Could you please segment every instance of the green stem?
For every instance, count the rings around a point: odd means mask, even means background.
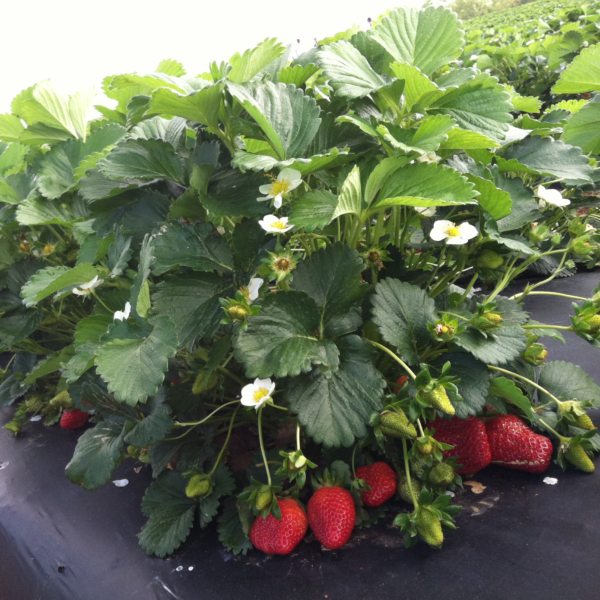
[[[458,306],[459,306],[465,301],[468,296],[469,293],[473,287],[477,280],[479,276],[478,274],[475,274],[468,285],[464,293],[461,297],[459,303],[458,301]]]
[[[515,300],[520,296],[522,300],[525,295],[545,295],[561,297],[567,298],[584,301],[588,300],[588,298],[565,294],[553,292],[542,292],[544,291],[537,292],[531,291],[531,292],[516,294],[508,299]]]
[[[554,329],[559,330],[572,331],[572,326],[561,326],[541,324],[538,325],[534,324],[530,324],[532,325],[527,325],[521,326],[525,329]]]
[[[544,280],[535,284],[530,286],[528,285],[526,289],[520,296],[519,302],[525,298],[525,297],[535,289],[553,280],[560,272],[566,260],[567,254],[567,250],[561,250],[558,252],[563,252],[563,256],[559,265],[551,276]],[[544,256],[548,254],[556,253],[556,251],[552,251],[543,255]]]
[[[114,311],[107,306],[100,298],[96,293],[97,292],[93,291],[91,292],[95,299],[98,300],[101,305],[110,313],[114,313]]]
[[[183,422],[185,423],[174,421],[174,425],[178,427],[183,427],[190,426],[194,427],[199,425],[205,422],[211,418],[215,414],[223,408],[233,404],[239,404],[239,400],[234,400],[220,406],[206,417],[198,422]],[[179,439],[177,438],[170,438],[173,439]]]
[[[539,421],[543,426],[557,437],[561,442],[561,443],[565,443],[568,439],[563,436],[559,434],[551,427],[544,421],[540,418]]]
[[[425,436],[423,428],[421,424],[420,419],[417,419],[417,423],[420,433],[421,437]]]
[[[258,422],[259,441],[262,455],[265,466],[268,482],[269,488],[272,484],[271,476],[269,468],[265,449],[263,440],[262,425],[262,415],[263,407],[259,407]]]
[[[407,453],[407,446],[406,439],[402,437],[402,442],[404,458],[405,468],[407,480],[411,497],[413,501],[414,507],[417,508],[418,504],[413,488],[410,474],[410,470],[409,465]]]
[[[352,455],[352,459],[351,463],[352,469],[353,478],[356,479],[355,462],[355,457],[356,451],[358,447],[358,443],[356,444],[355,444]]]
[[[219,464],[223,454],[227,447],[230,439],[233,427],[233,423],[234,423],[237,412],[239,409],[239,405],[235,410],[232,416],[229,427],[226,439],[216,460],[212,470],[209,474],[209,478],[213,475],[217,468]]]
[[[416,379],[416,375],[397,355],[390,350],[384,346],[378,343],[368,339],[364,338],[367,342],[375,346],[386,353],[399,363],[406,371],[412,378],[413,380]]]

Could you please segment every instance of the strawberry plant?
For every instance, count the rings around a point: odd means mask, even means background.
[[[554,93],[577,97],[532,117],[542,107],[479,65],[462,63],[465,33],[453,12],[431,6],[422,11],[400,8],[377,20],[369,31],[344,31],[296,58],[273,38],[193,78],[174,60],[162,61],[155,72],[108,76],[102,84],[107,103],[94,106],[100,117],[85,120],[93,96],[83,92],[66,98],[44,81],[15,96],[11,114],[0,115],[0,344],[12,357],[0,376],[0,408],[17,403],[7,434],[24,434],[33,415],[70,428],[87,424],[65,473],[72,482],[91,490],[106,484],[123,460],[149,470],[154,478],[141,505],[148,520],[138,537],[144,551],[163,557],[182,545],[196,523],[203,529],[216,520],[221,542],[236,554],[256,547],[268,553],[291,553],[309,527],[325,548],[343,547],[356,527],[368,527],[381,518],[394,491],[406,504],[395,520],[410,546],[419,539],[439,548],[459,509],[444,492],[460,488],[462,479],[493,462],[518,466],[530,440],[537,440],[545,466],[554,450],[561,464],[591,471],[600,440],[586,412],[600,405],[600,387],[576,365],[549,359],[542,340],[569,331],[600,347],[599,287],[591,298],[577,297],[571,326],[537,323],[522,308],[528,295],[553,296],[542,287],[554,278],[573,275],[578,262],[594,266],[599,258],[597,97],[578,98],[600,90],[600,76],[594,62],[599,46],[590,44],[554,82]],[[524,291],[510,296],[505,291],[517,276],[529,278]],[[493,425],[520,422],[518,433]]]

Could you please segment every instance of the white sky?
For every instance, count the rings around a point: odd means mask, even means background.
[[[162,59],[171,58],[182,62],[188,74],[194,76],[207,70],[208,62],[226,60],[237,51],[242,52],[268,37],[276,37],[285,44],[301,41],[302,51],[312,46],[314,38],[321,39],[358,24],[366,29],[369,17],[374,19],[386,10],[398,6],[421,6],[425,0],[295,0],[291,2],[267,0],[97,0],[30,0],[26,2],[3,2],[1,39],[2,57],[0,64],[0,114],[10,112],[10,102],[20,91],[44,79],[51,79],[58,88],[70,93],[93,86],[99,92],[103,77],[117,73],[152,72]]]

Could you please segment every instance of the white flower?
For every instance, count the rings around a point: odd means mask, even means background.
[[[416,162],[423,163],[438,163],[441,159],[442,158],[434,153],[436,152],[428,152],[416,158]]]
[[[433,217],[436,213],[436,207],[425,207],[421,208],[415,208],[416,212],[421,216],[427,218]]]
[[[273,206],[277,209],[282,206],[282,197],[299,186],[302,182],[300,172],[294,169],[286,168],[279,173],[278,177],[269,184],[264,185],[259,188],[260,193],[267,195],[263,198],[257,198],[258,201],[266,201],[274,198]]]
[[[84,296],[89,294],[97,287],[98,287],[104,283],[104,279],[98,279],[98,276],[95,276],[92,280],[84,284],[80,285],[80,290],[79,288],[75,288],[72,290],[74,294]]]
[[[571,204],[570,200],[563,198],[562,194],[557,190],[551,189],[547,189],[542,185],[540,185],[537,190],[537,195],[543,200],[549,204],[556,206],[563,207],[567,206]]]
[[[243,294],[248,302],[251,302],[257,299],[259,294],[259,291],[264,282],[264,280],[260,278],[252,278],[249,283],[248,286],[240,288],[240,290]]]
[[[266,401],[270,399],[275,388],[275,383],[270,380],[272,379],[264,379],[256,378],[254,382],[243,387],[241,394],[241,403],[245,406],[253,406],[258,410]]]
[[[596,228],[592,226],[592,225],[588,223],[587,225],[586,223],[586,227],[585,231],[587,232],[591,231],[595,231]]]
[[[124,311],[115,311],[113,316],[113,320],[126,320],[129,318],[131,310],[131,304],[128,302],[126,302]]]
[[[467,243],[471,239],[478,235],[478,230],[472,225],[466,222],[462,223],[459,225],[447,220],[439,220],[435,222],[430,234],[430,238],[435,241],[439,241],[446,240],[448,245],[458,245]]]
[[[290,230],[295,226],[292,224],[288,225],[288,217],[278,217],[272,214],[270,215],[266,215],[263,220],[259,220],[259,223],[264,230],[271,233],[282,233],[286,232]]]
[[[479,57],[478,55],[474,54],[469,57],[469,60],[476,61]]]

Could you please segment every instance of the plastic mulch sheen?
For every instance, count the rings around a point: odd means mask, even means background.
[[[114,474],[113,480],[129,479],[126,488],[110,484],[92,493],[70,483],[63,473],[81,431],[68,431],[32,422],[18,439],[0,431],[0,600],[193,600],[204,598],[223,600],[315,599],[408,600],[428,598],[493,600],[574,599],[598,599],[600,592],[600,546],[598,542],[600,478],[571,470],[564,474],[554,462],[545,474],[533,474],[491,466],[472,478],[486,487],[479,495],[468,486],[454,500],[464,507],[457,519],[460,535],[448,532],[442,551],[421,544],[406,551],[400,531],[391,527],[391,515],[371,529],[355,531],[348,545],[336,552],[321,551],[318,542],[302,543],[290,557],[270,557],[253,550],[246,557],[229,554],[218,540],[213,526],[201,534],[196,529],[185,544],[167,560],[147,556],[137,544],[137,535],[145,521],[140,509],[141,496],[152,477],[148,468],[135,474],[133,461],[125,461]],[[567,332],[568,346],[547,338],[543,339],[552,360],[574,361],[600,384],[600,352],[575,335]],[[525,306],[538,321],[569,326],[572,309],[569,299],[535,296],[528,299]],[[597,270],[554,281],[544,289],[587,297],[599,281]],[[0,410],[0,427],[10,420],[14,408]],[[408,507],[399,501],[387,515]],[[542,482],[548,476],[559,480],[554,486]],[[599,410],[591,415],[600,424]]]

